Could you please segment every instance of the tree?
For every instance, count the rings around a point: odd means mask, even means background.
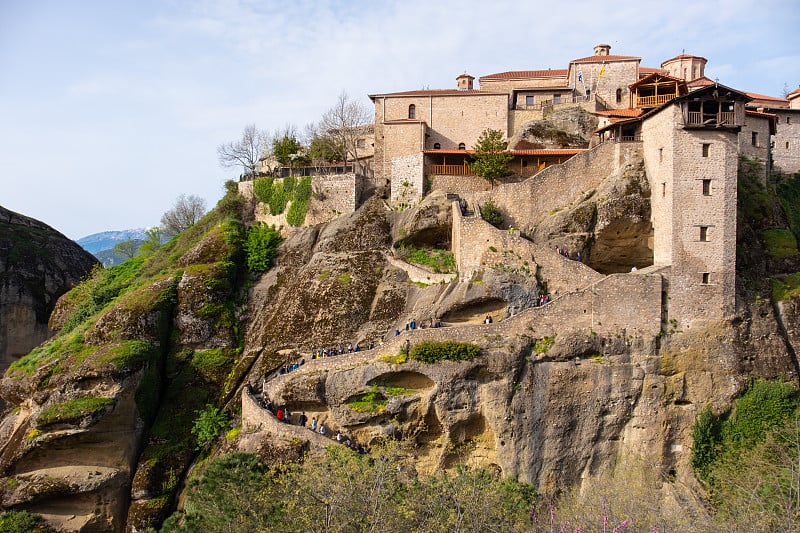
[[[327,147],[332,151],[345,163],[352,161],[359,166],[359,170],[362,174],[365,169],[363,165],[359,160],[358,141],[364,134],[368,125],[371,121],[371,114],[365,105],[358,101],[352,100],[343,91],[339,96],[335,105],[324,113],[318,128],[318,134],[327,139]]]
[[[215,439],[229,423],[229,419],[224,411],[210,404],[206,404],[205,408],[201,411],[196,411],[197,418],[191,430],[197,441],[196,449],[200,450]]]
[[[146,237],[145,241],[140,246],[138,252],[143,255],[148,255],[152,253],[161,246],[161,239],[162,231],[160,227],[154,227],[145,231]]]
[[[248,124],[243,131],[242,136],[239,140],[220,145],[217,150],[220,165],[224,168],[229,168],[241,166],[245,175],[254,175],[255,171],[266,145],[266,135],[257,129],[255,124]]]
[[[138,248],[136,243],[133,239],[129,238],[126,240],[118,243],[114,245],[113,250],[114,252],[127,258],[128,259],[133,258],[136,254]]]
[[[306,162],[306,149],[297,138],[293,127],[288,126],[283,133],[275,136],[271,143],[272,151],[272,155],[277,162],[285,166],[293,167],[297,164],[301,165]]]
[[[192,195],[187,196],[182,193],[176,200],[173,208],[163,214],[161,219],[161,223],[163,234],[168,237],[172,237],[196,223],[206,212],[206,201],[198,196]]]
[[[473,156],[474,161],[469,164],[470,169],[477,175],[489,181],[493,189],[494,181],[510,174],[507,165],[514,158],[511,154],[505,151],[508,143],[503,139],[503,134],[500,130],[487,129],[482,132],[474,147],[475,152]]]

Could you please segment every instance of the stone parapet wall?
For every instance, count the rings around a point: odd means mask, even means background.
[[[477,192],[490,190],[491,186],[488,181],[477,176],[435,175],[430,175],[430,191],[439,190],[460,195]]]
[[[422,283],[430,285],[434,284],[447,283],[456,278],[457,274],[453,273],[448,273],[444,274],[431,272],[423,268],[393,257],[388,256],[387,261],[393,266],[401,270],[405,271],[411,281],[417,283]]]

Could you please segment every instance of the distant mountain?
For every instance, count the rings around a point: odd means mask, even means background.
[[[146,228],[101,232],[80,238],[76,242],[87,251],[95,255],[99,252],[113,249],[116,244],[130,239],[142,241],[147,238],[146,232]]]

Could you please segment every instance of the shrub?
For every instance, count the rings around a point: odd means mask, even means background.
[[[251,272],[265,272],[271,267],[274,259],[277,255],[277,250],[282,240],[279,230],[272,225],[268,225],[260,223],[249,228],[245,245],[246,257],[246,261],[248,268]]]
[[[782,301],[794,297],[800,296],[800,272],[785,276],[781,279],[773,278],[771,279],[772,289],[772,297],[773,301]]]
[[[348,407],[352,410],[358,413],[372,413],[383,412],[388,402],[377,386],[373,386],[369,392],[363,395],[360,399],[349,402]]]
[[[498,228],[500,228],[503,222],[503,215],[499,208],[495,205],[491,199],[489,199],[480,206],[480,212],[482,217],[485,221]]]
[[[554,342],[554,337],[550,336],[546,336],[541,339],[538,339],[535,343],[533,349],[535,353],[542,354],[547,352],[552,346]]]
[[[10,511],[0,514],[0,532],[17,533],[55,532],[55,530],[46,524],[43,518],[39,515],[30,513],[27,511]]]
[[[403,246],[401,249],[401,256],[408,262],[422,265],[430,268],[437,273],[447,273],[454,272],[456,268],[455,261],[453,253],[445,250],[437,249],[426,250]]]
[[[463,361],[470,360],[479,355],[480,349],[475,344],[452,341],[445,341],[441,342],[433,341],[423,341],[412,346],[410,353],[410,358],[427,363],[433,363],[444,360],[455,361]]]
[[[717,452],[716,448],[719,441],[719,436],[718,421],[713,412],[711,406],[707,406],[700,414],[694,425],[692,434],[693,442],[691,460],[691,464],[696,473],[703,479],[707,479],[708,469],[717,457]]]
[[[191,432],[195,436],[197,443],[196,449],[200,450],[210,443],[228,426],[229,422],[228,417],[224,411],[207,403],[204,409],[196,412],[197,417]]]

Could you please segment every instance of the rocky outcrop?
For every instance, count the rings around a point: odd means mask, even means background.
[[[541,120],[536,120],[524,123],[520,128],[509,140],[509,147],[517,149],[568,148],[585,148],[589,146],[593,131],[597,128],[598,118],[579,106],[556,109],[548,114]]]
[[[48,327],[48,319],[59,297],[85,277],[98,262],[94,257],[79,246],[46,224],[0,207],[0,371],[5,371],[8,365],[51,336],[54,331]]]

